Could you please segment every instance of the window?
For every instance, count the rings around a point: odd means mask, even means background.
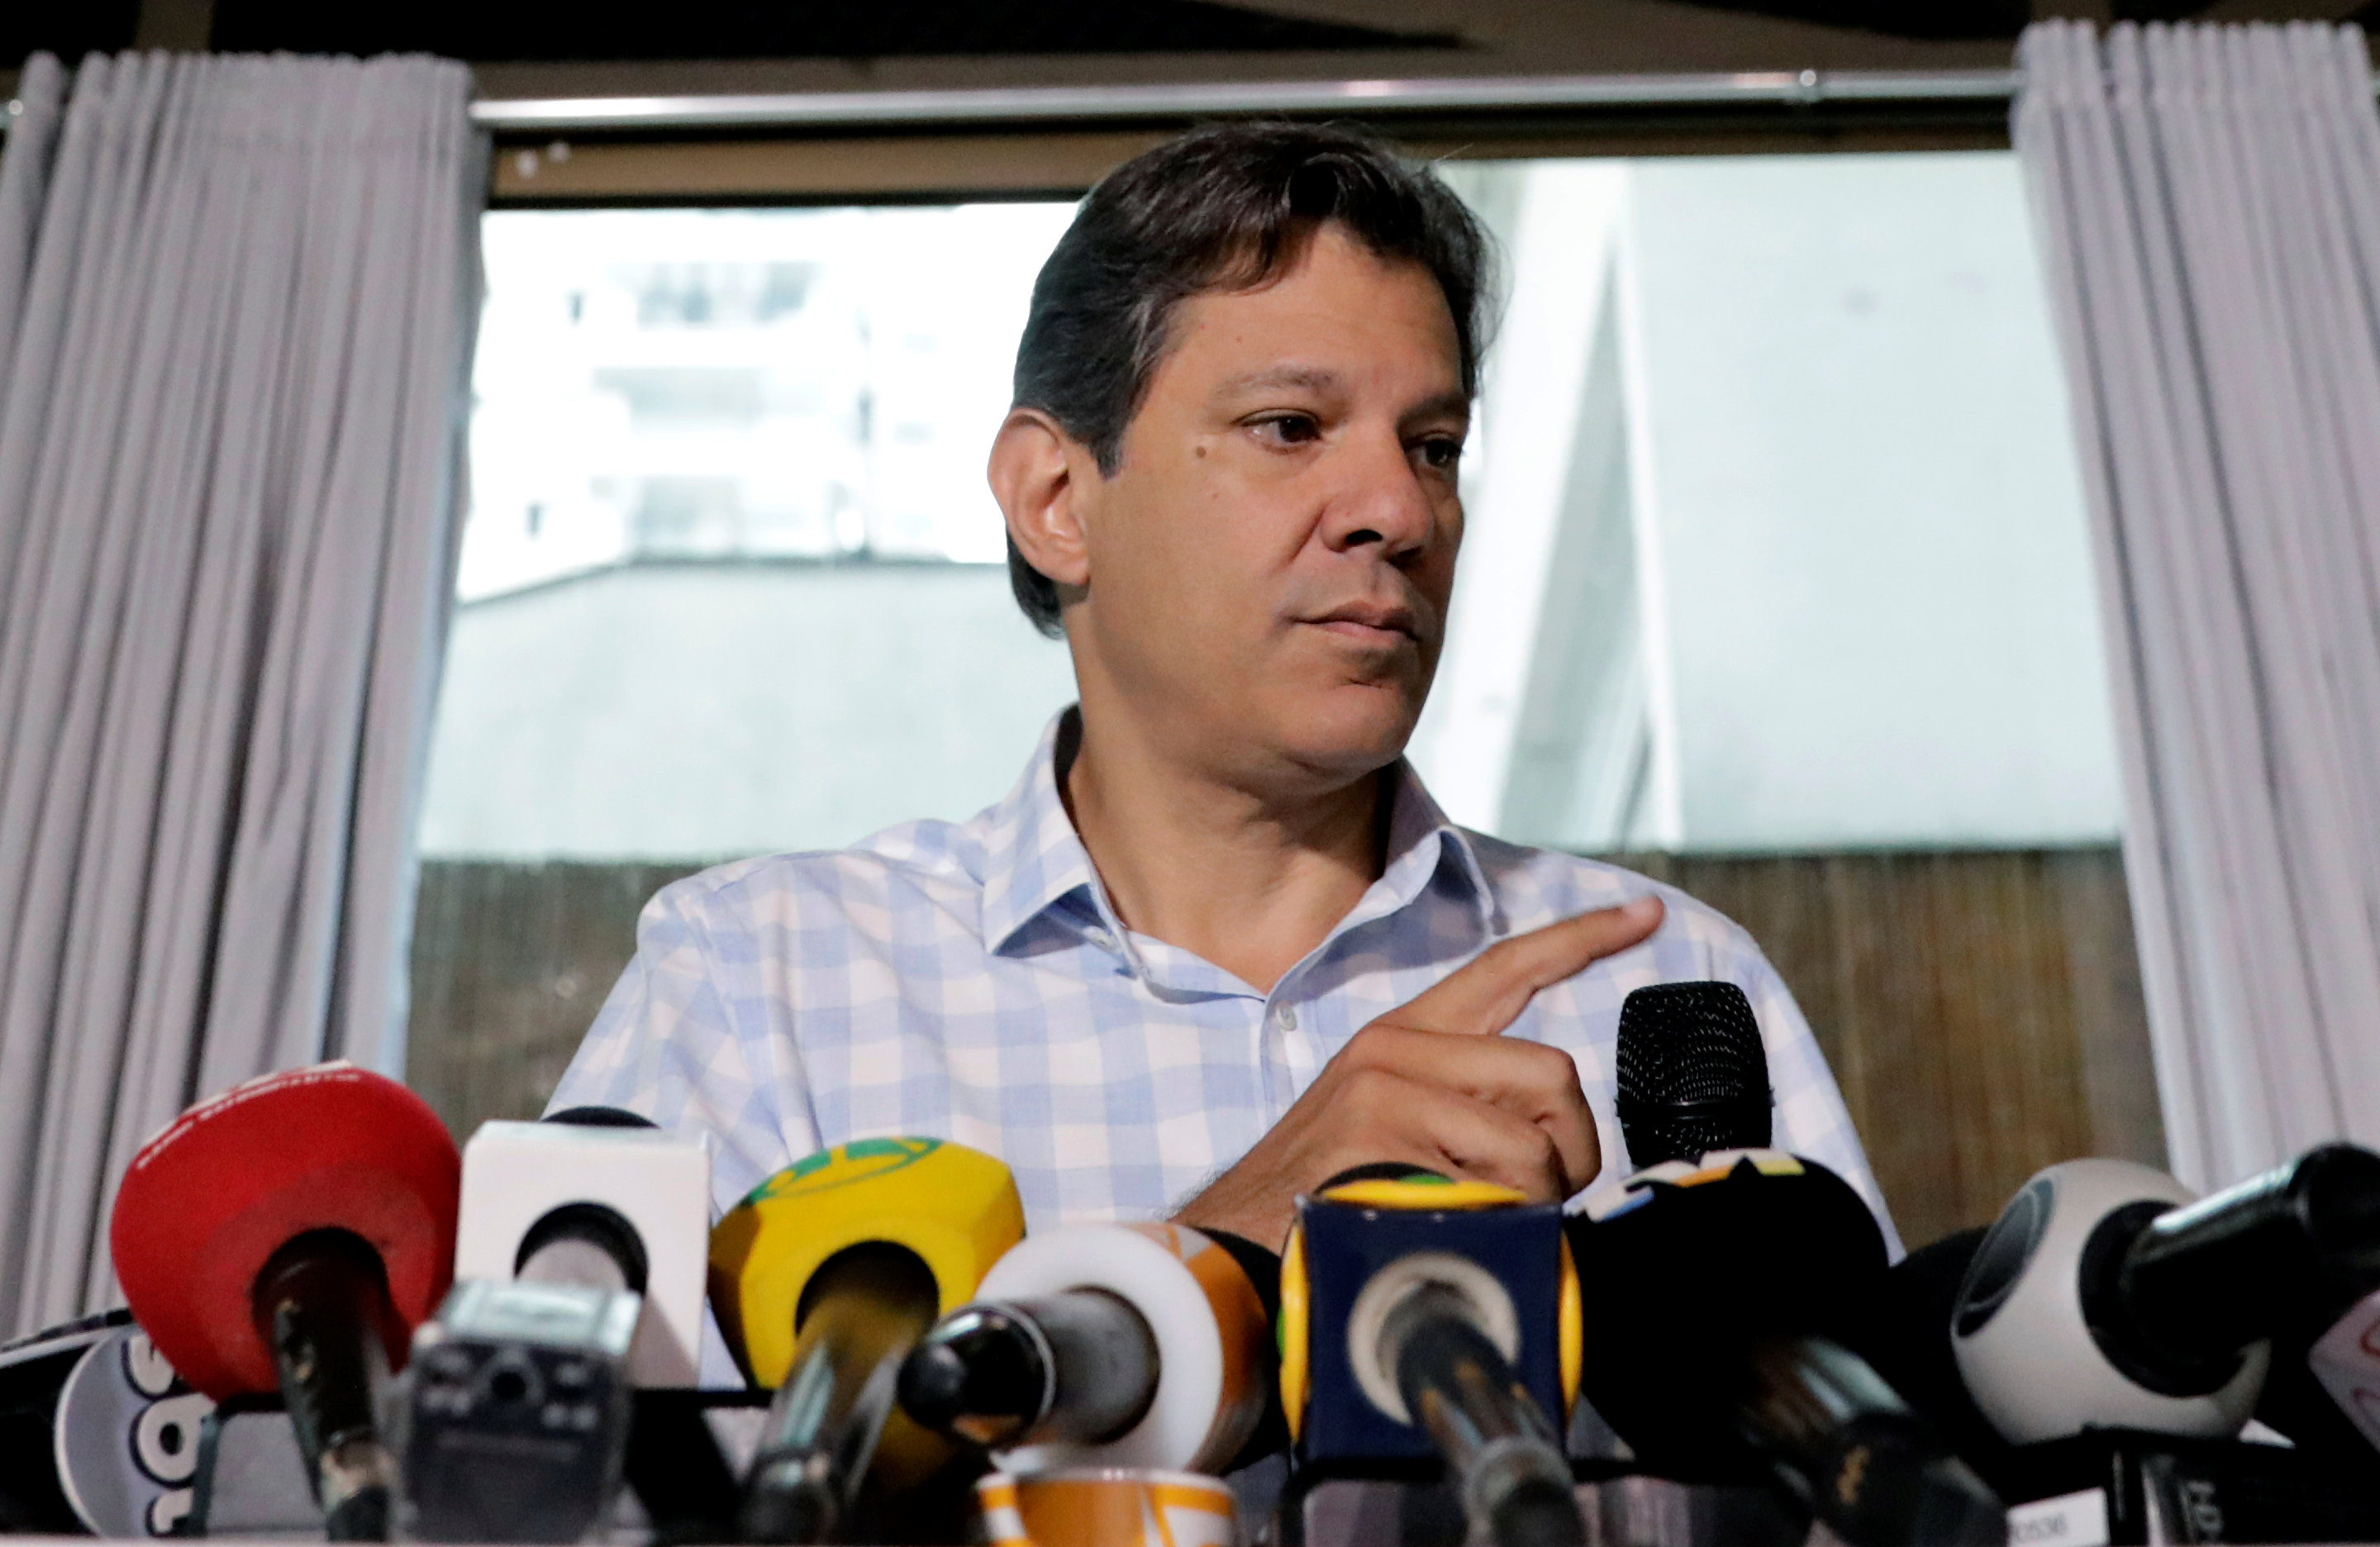
[[[1002,522],[983,481],[984,452],[1008,402],[1010,368],[1033,276],[1072,213],[1064,202],[928,208],[493,213],[485,222],[488,293],[476,373],[471,506],[421,834],[427,854],[707,860],[752,852],[834,846],[919,814],[961,816],[996,798],[1016,776],[1043,722],[1072,695],[1065,652],[1032,632],[1009,600]]]
[[[2162,1153],[2118,856],[2118,788],[2078,474],[2016,165],[2006,153],[1449,163],[1446,176],[1502,238],[1512,290],[1464,465],[1470,522],[1445,660],[1410,756],[1457,820],[1523,841],[1633,858],[1752,929],[1816,1027],[1908,1239],[1987,1220],[2032,1168],[2078,1152]],[[844,209],[515,211],[490,215],[469,518],[423,816],[409,1076],[455,1127],[537,1112],[627,956],[633,913],[658,885],[724,858],[842,844],[913,817],[963,818],[1002,796],[1073,685],[1065,649],[1033,633],[1010,600],[999,518],[982,480],[1032,279],[1072,206],[1031,202]]]
[[[2080,487],[2041,279],[2012,155],[1962,153],[1478,164],[1453,173],[1511,253],[1511,297],[1465,467],[1471,522],[1448,652],[1413,757],[1459,819],[1523,841],[1583,850],[1750,851],[2107,842],[2119,828],[2119,789]]]
[[[1454,163],[1448,174],[1502,238],[1510,294],[1465,469],[1472,523],[1447,656],[1413,757],[1459,819],[1518,839],[1581,849],[1727,850],[2106,840],[2119,802],[2080,497],[2041,288],[2012,157],[1962,154]],[[486,220],[488,286],[472,430],[473,498],[422,839],[430,854],[700,859],[839,844],[919,814],[960,818],[1000,796],[1072,684],[1063,652],[1031,634],[1008,601],[999,518],[981,476],[1033,274],[1072,212],[1062,202],[813,210],[500,212]]]

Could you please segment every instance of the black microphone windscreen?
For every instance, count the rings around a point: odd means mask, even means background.
[[[2002,1480],[2007,1444],[1974,1404],[1961,1378],[1949,1333],[1961,1283],[1986,1232],[1981,1226],[1955,1233],[1911,1252],[1888,1271],[1873,1312],[1845,1330],[1845,1339],[1912,1407],[1928,1419],[1952,1448],[1992,1482]]]
[[[1734,1408],[1750,1348],[1763,1338],[1815,1335],[1843,1340],[1869,1316],[1886,1273],[1887,1253],[1876,1220],[1854,1188],[1816,1163],[1772,1152],[1742,1158],[1723,1175],[1703,1173],[1636,1178],[1593,1194],[1565,1223],[1580,1280],[1584,1322],[1596,1339],[1585,1367],[1581,1395],[1645,1460],[1690,1468],[1703,1460],[1719,1468],[1742,1454]]]
[[[1628,994],[1621,1007],[1617,1046],[1617,1109],[1632,1169],[1641,1170],[1674,1160],[1690,1160],[1714,1150],[1765,1148],[1772,1142],[1772,1099],[1764,1042],[1751,1005],[1740,987],[1724,981],[1690,981],[1641,987]]]
[[[593,1105],[582,1105],[549,1114],[541,1121],[570,1126],[654,1129],[659,1127],[650,1117],[614,1107]]]

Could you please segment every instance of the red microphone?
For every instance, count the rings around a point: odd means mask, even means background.
[[[214,1398],[281,1391],[332,1540],[384,1540],[393,1466],[374,1421],[373,1385],[404,1362],[413,1327],[434,1313],[452,1280],[460,1175],[459,1152],[444,1127],[421,1099],[396,1082],[343,1062],[254,1078],[195,1106],[142,1147],[130,1164],[115,1204],[110,1238],[117,1276],[134,1315],[158,1349],[192,1386]]]

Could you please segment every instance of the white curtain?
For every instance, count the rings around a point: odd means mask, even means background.
[[[0,1327],[36,1328],[115,1298],[104,1230],[115,1179],[138,1143],[195,1097],[266,1070],[341,1055],[387,1067],[401,1060],[412,823],[452,581],[465,381],[477,308],[476,216],[487,160],[468,121],[468,74],[449,62],[130,55],[88,57],[69,82],[53,59],[30,60],[0,167]]]
[[[2353,26],[2118,26],[2101,39],[2081,23],[2043,23],[2024,35],[2013,136],[2035,203],[2056,300],[2092,511],[2128,784],[2127,860],[2168,1143],[2176,1174],[2199,1188],[2223,1184],[2331,1137],[2380,1144],[2380,130],[2364,35]]]

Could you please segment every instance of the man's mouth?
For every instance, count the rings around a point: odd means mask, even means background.
[[[1419,642],[1414,615],[1409,608],[1391,604],[1350,603],[1306,621],[1359,643],[1388,648],[1402,642]]]

